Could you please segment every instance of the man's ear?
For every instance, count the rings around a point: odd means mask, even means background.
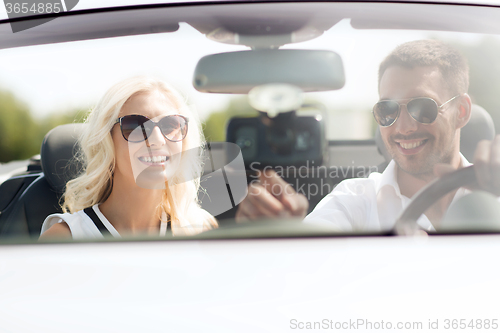
[[[459,97],[458,106],[458,115],[457,119],[456,126],[457,129],[462,128],[469,122],[471,115],[471,109],[472,105],[470,96],[469,96],[466,92]]]

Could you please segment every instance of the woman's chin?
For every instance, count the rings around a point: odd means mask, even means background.
[[[166,171],[162,170],[155,170],[158,168],[154,167],[155,168],[147,168],[142,171],[136,178],[136,183],[139,187],[149,189],[166,189],[166,183],[169,177],[169,175]]]

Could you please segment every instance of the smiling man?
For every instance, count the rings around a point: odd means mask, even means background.
[[[334,223],[340,230],[386,230],[392,228],[397,218],[415,193],[437,177],[448,171],[471,165],[460,153],[460,131],[469,121],[471,113],[471,101],[467,93],[469,81],[467,62],[458,51],[441,42],[433,40],[420,40],[406,43],[396,48],[381,64],[379,70],[379,100],[373,108],[374,117],[379,125],[382,138],[392,159],[383,173],[373,173],[367,178],[349,179],[342,182],[318,204],[305,221]],[[261,174],[261,183],[249,186],[249,195],[240,205],[237,215],[238,220],[250,219],[266,216],[304,216],[308,206],[306,198],[289,189],[279,196],[273,196],[268,189],[277,184],[289,186],[273,172]],[[497,136],[493,143],[484,141],[479,144],[474,159],[477,179],[482,188],[495,192],[498,186],[492,188],[491,184],[500,183],[498,168],[499,162],[500,141]],[[422,215],[417,222],[424,230],[435,230],[450,204],[466,193],[466,189],[460,189],[445,196]]]

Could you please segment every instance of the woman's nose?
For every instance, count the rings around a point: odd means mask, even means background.
[[[154,126],[154,127],[148,139],[148,142],[149,146],[161,146],[166,144],[166,139],[158,126]]]

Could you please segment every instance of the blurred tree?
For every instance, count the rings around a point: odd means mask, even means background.
[[[36,125],[26,105],[15,98],[14,95],[8,92],[0,91],[0,162],[5,162],[18,159],[24,159],[38,153],[39,149],[35,143],[37,134]]]
[[[61,114],[51,114],[41,119],[34,119],[27,106],[19,100],[10,92],[0,91],[0,163],[7,162],[14,160],[20,160],[27,159],[34,155],[39,154],[41,144],[46,133],[60,124],[76,122],[81,122],[88,113],[83,110],[73,110],[69,112]]]
[[[54,113],[50,114],[43,118],[38,122],[38,137],[37,135],[38,149],[39,149],[45,135],[52,129],[62,124],[73,123],[80,123],[84,121],[90,110],[79,109],[75,109],[64,113]]]
[[[230,100],[228,106],[223,110],[214,112],[210,114],[203,124],[203,132],[207,141],[225,141],[226,133],[226,127],[229,119],[236,116],[241,117],[253,117],[258,115],[258,112],[249,105],[247,95],[238,96]]]

